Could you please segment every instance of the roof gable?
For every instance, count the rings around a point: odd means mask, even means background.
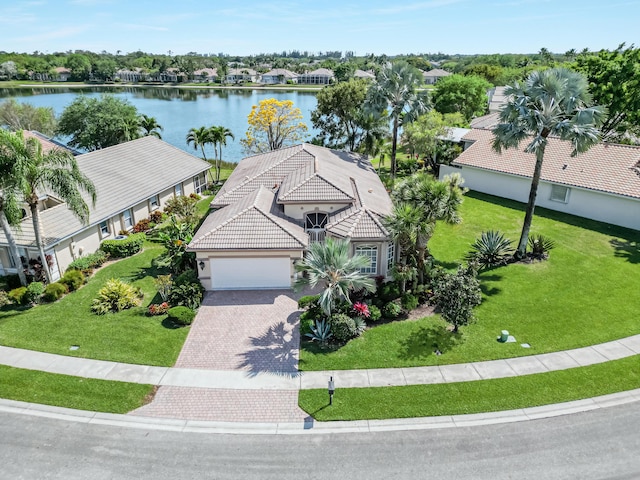
[[[331,220],[326,228],[328,232],[343,238],[360,239],[375,239],[388,237],[389,233],[383,225],[381,216],[369,210],[365,207],[351,209],[337,215],[336,218]]]
[[[308,164],[290,173],[283,181],[280,187],[278,197],[278,201],[283,203],[302,202],[353,202],[354,196],[345,191],[315,172],[315,164]]]

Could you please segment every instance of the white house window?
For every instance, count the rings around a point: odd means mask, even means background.
[[[107,221],[104,221],[99,224],[100,234],[101,238],[103,238],[109,236],[110,234],[109,226]]]
[[[194,180],[194,189],[195,193],[200,194],[206,189],[206,184],[204,174],[202,174],[194,177],[193,182]]]
[[[325,236],[326,232],[325,230],[328,219],[328,214],[324,213],[315,212],[311,213],[308,213],[305,218],[305,230],[309,235],[311,242],[320,242],[324,241]]]
[[[124,228],[125,229],[127,230],[133,227],[133,218],[132,211],[133,210],[129,209],[124,212],[123,212],[122,216]]]
[[[387,251],[387,272],[389,272],[393,266],[395,262],[395,244],[391,242],[388,246]]]
[[[557,185],[552,185],[550,199],[557,202],[568,203],[568,199],[570,188],[565,186]]]
[[[158,209],[160,205],[159,197],[157,194],[149,199],[149,207],[151,211]]]
[[[182,196],[183,194],[183,192],[182,183],[180,183],[175,186],[175,195],[178,196]]]
[[[377,247],[373,246],[358,246],[355,251],[355,254],[364,256],[370,260],[370,265],[366,267],[360,269],[361,273],[372,274],[377,273],[377,255],[378,251]]]

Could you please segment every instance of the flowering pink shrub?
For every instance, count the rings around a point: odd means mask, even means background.
[[[357,315],[362,317],[367,318],[370,316],[370,312],[368,306],[364,303],[360,302],[356,302],[353,306],[354,311]]]
[[[158,315],[166,314],[169,309],[169,304],[166,302],[164,302],[160,304],[152,304],[149,306],[148,313],[153,316]]]

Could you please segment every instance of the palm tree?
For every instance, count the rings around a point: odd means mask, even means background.
[[[210,128],[212,138],[214,145],[214,149],[217,144],[218,152],[215,164],[216,172],[216,183],[219,183],[220,179],[220,171],[222,159],[222,147],[227,145],[227,138],[231,138],[235,140],[233,133],[227,128],[223,126],[214,126]]]
[[[379,113],[389,108],[392,126],[391,177],[395,178],[397,169],[396,160],[397,143],[399,129],[402,125],[410,122],[429,110],[429,102],[427,90],[418,92],[417,88],[422,84],[423,80],[421,72],[404,61],[399,61],[389,65],[385,65],[380,72],[376,80],[369,89],[367,99],[365,103],[367,109]]]
[[[529,142],[523,151],[535,154],[536,160],[522,232],[515,256],[518,260],[525,256],[529,233],[534,212],[537,192],[546,148],[549,136],[559,137],[560,140],[571,142],[573,148],[571,156],[585,152],[600,140],[600,132],[598,128],[603,123],[606,113],[604,108],[590,105],[592,101],[589,93],[587,80],[579,73],[560,68],[532,72],[523,84],[517,83],[506,87],[505,94],[509,99],[499,114],[500,123],[493,128],[494,137],[493,147],[499,154],[503,149],[518,148],[522,141]]]
[[[295,284],[297,288],[308,285],[313,288],[320,284],[325,288],[319,298],[319,304],[325,314],[330,316],[337,301],[342,299],[350,304],[349,291],[365,289],[371,292],[375,291],[375,282],[366,274],[362,273],[361,269],[367,267],[370,261],[367,257],[360,255],[349,256],[350,242],[346,240],[337,240],[329,237],[322,243],[312,243],[303,260],[295,265],[296,271],[305,274],[296,280]]]
[[[27,285],[26,275],[22,267],[22,262],[11,226],[18,226],[22,217],[19,198],[20,193],[17,187],[14,168],[17,164],[15,154],[20,149],[20,140],[17,135],[4,129],[0,129],[0,224],[9,245],[9,254],[12,258],[22,285]]]
[[[434,232],[437,220],[453,224],[461,221],[458,211],[459,207],[462,202],[465,190],[461,187],[462,179],[459,174],[447,175],[441,181],[428,174],[421,172],[404,179],[397,185],[392,194],[396,206],[392,215],[385,220],[385,224],[390,228],[391,234],[401,240],[410,241],[414,252],[420,283],[423,283],[426,259],[429,254],[428,243]],[[400,225],[404,220],[408,225]]]
[[[141,114],[138,119],[140,128],[143,136],[154,136],[160,139],[162,138],[159,132],[163,130],[163,128],[157,121],[154,117],[150,117],[144,114]]]
[[[202,153],[203,159],[209,163],[211,163],[206,157],[205,148],[204,150],[205,145],[210,144],[215,144],[211,134],[211,129],[202,125],[201,127],[197,128],[194,127],[190,129],[186,137],[186,141],[187,145],[193,144],[194,150],[200,148]],[[213,174],[209,171],[212,181],[213,183]]]
[[[92,181],[82,173],[75,158],[68,150],[54,149],[45,153],[40,142],[34,138],[24,139],[21,132],[17,132],[21,142],[17,156],[16,173],[19,189],[30,209],[32,218],[36,242],[47,282],[51,282],[51,275],[44,250],[44,239],[39,214],[38,207],[40,196],[43,192],[50,192],[65,203],[70,210],[83,224],[87,224],[89,217],[89,208],[82,195],[81,190],[87,193],[95,205],[96,191]]]

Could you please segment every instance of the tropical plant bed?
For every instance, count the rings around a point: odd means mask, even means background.
[[[128,363],[164,366],[173,365],[188,333],[188,329],[178,327],[166,321],[166,316],[147,316],[149,304],[162,302],[152,280],[159,274],[169,273],[154,266],[154,259],[164,252],[164,247],[148,242],[143,252],[101,268],[90,278],[88,283],[78,290],[51,304],[42,304],[29,309],[5,307],[0,311],[0,344],[8,346],[65,355]],[[116,313],[97,315],[91,312],[91,305],[99,290],[111,278],[122,279],[141,289],[144,295],[140,306]],[[80,347],[70,351],[71,346]]]
[[[84,410],[112,413],[126,413],[143,405],[146,397],[151,394],[153,387],[149,385],[92,379],[0,366],[0,398]]]
[[[367,368],[383,368],[470,362],[537,354],[581,347],[605,342],[640,333],[637,311],[640,307],[640,277],[638,273],[640,232],[538,208],[533,223],[532,233],[542,234],[554,241],[556,246],[545,261],[513,264],[480,273],[483,302],[476,310],[477,322],[461,328],[457,338],[451,335],[438,315],[414,322],[400,321],[373,327],[341,348],[323,350],[314,344],[304,343],[300,355],[300,367],[304,370],[321,370]],[[453,270],[464,258],[472,244],[482,231],[497,229],[517,242],[524,215],[524,204],[486,195],[469,192],[460,210],[463,222],[457,225],[439,224],[429,246],[438,264]],[[497,342],[496,338],[502,330],[508,330],[518,342],[505,344]],[[522,348],[521,343],[528,343],[531,348]],[[443,354],[437,357],[433,352],[437,349]]]
[[[327,389],[303,390],[299,392],[299,406],[317,420],[324,421],[379,419],[468,414],[518,409],[577,400],[640,388],[640,357],[634,356],[628,358],[591,366],[533,375],[491,380],[442,384],[371,388],[337,388],[333,397],[332,405],[328,405]]]

